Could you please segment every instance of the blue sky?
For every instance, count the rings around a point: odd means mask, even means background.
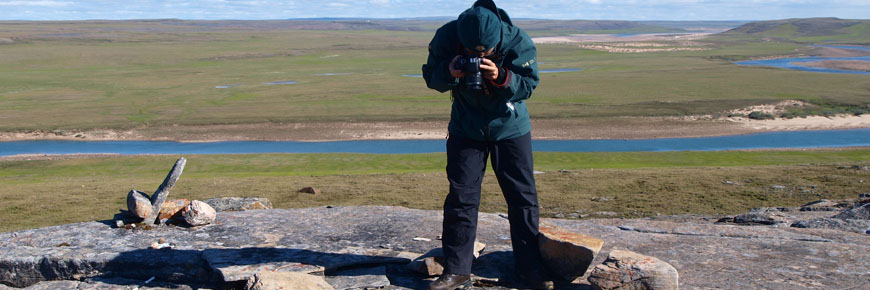
[[[194,19],[274,19],[328,17],[400,18],[443,16],[454,17],[472,4],[472,0],[325,0],[321,1],[305,0],[0,0],[0,20],[70,20],[93,19],[142,19],[165,18]],[[656,1],[626,0],[496,0],[497,4],[515,18],[581,19],[590,20],[761,20],[815,17],[835,17],[851,19],[867,19],[870,15],[870,0],[836,0],[820,1],[798,0],[660,0]]]

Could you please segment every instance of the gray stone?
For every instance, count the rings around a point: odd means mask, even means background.
[[[353,269],[341,270],[328,273],[325,278],[326,282],[334,288],[339,290],[348,289],[369,289],[382,288],[390,285],[390,281],[387,277],[387,271],[385,266],[378,266],[380,267],[357,268]]]
[[[566,281],[571,281],[578,277],[583,276],[595,257],[603,245],[603,241],[593,237],[569,231],[557,226],[548,223],[542,222],[539,228],[539,248],[543,264],[548,268],[550,273],[558,279]]]
[[[217,211],[241,211],[263,209],[273,209],[272,204],[269,199],[258,197],[223,197],[219,198],[214,198],[202,201],[209,205]]]
[[[737,224],[750,225],[771,225],[788,224],[787,216],[783,215],[779,209],[773,208],[760,208],[758,209],[754,209],[750,212],[733,217],[733,222]]]
[[[144,219],[150,215],[152,210],[152,206],[149,197],[145,193],[138,191],[134,189],[128,193],[126,201],[128,210],[133,216]]]
[[[837,202],[824,199],[812,202],[811,202],[801,206],[799,211],[837,211],[841,210],[841,202]]]
[[[249,278],[246,283],[245,290],[277,290],[281,289],[316,290],[333,290],[334,288],[327,283],[323,277],[301,273],[287,272],[281,272],[261,271]]]
[[[870,200],[866,200],[857,203],[853,206],[844,210],[838,214],[834,216],[834,218],[845,219],[870,220]]]
[[[413,241],[413,237],[434,237],[439,234],[443,213],[439,210],[417,210],[398,207],[352,207],[281,209],[217,213],[217,223],[204,227],[159,226],[149,230],[116,228],[109,220],[0,233],[0,284],[23,287],[50,280],[78,280],[107,275],[140,281],[155,277],[156,281],[186,285],[207,284],[216,289],[227,286],[216,265],[208,261],[218,254],[225,256],[224,265],[238,267],[239,271],[264,265],[284,263],[280,270],[308,265],[326,272],[347,270],[356,267],[387,267],[387,276],[392,283],[387,289],[422,289],[429,281],[405,268],[404,264],[440,246],[440,241]],[[691,289],[819,289],[861,289],[870,278],[870,240],[867,235],[827,229],[808,229],[789,227],[749,227],[730,224],[713,224],[707,216],[663,217],[648,219],[595,219],[573,220],[541,219],[572,232],[580,232],[606,241],[600,253],[608,253],[614,247],[628,249],[659,258],[679,270],[681,287]],[[478,237],[488,248],[475,262],[472,270],[481,289],[521,288],[510,280],[514,273],[508,221],[492,213],[479,213]],[[150,244],[162,238],[175,246],[158,250],[149,249]],[[589,289],[588,281],[581,277],[564,289]],[[820,213],[795,211],[799,221]],[[599,254],[592,265],[600,264],[607,256]],[[380,263],[389,259],[398,264]],[[58,247],[63,242],[70,246]]]
[[[816,218],[818,219],[804,220],[795,222],[791,224],[791,227],[800,228],[829,229],[831,229],[849,232],[862,233],[869,229],[870,229],[870,220],[849,219],[829,218]]]
[[[209,205],[201,201],[196,200],[191,202],[187,209],[184,211],[183,215],[185,222],[192,226],[201,226],[210,224],[214,222],[216,218],[216,211]]]
[[[170,191],[177,181],[182,173],[187,159],[181,156],[176,162],[163,182],[151,197],[152,210],[151,214],[143,220],[143,223],[148,224],[154,224],[158,219],[158,214],[161,210],[165,201],[166,201]]]
[[[673,266],[654,257],[650,257],[626,250],[612,250],[604,263],[595,267],[590,275],[588,279],[591,284],[598,289],[609,289],[664,290],[679,289],[679,274]]]

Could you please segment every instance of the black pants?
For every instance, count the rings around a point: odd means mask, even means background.
[[[508,206],[511,238],[517,271],[539,270],[540,258],[537,239],[539,222],[539,208],[533,173],[533,159],[531,147],[531,133],[517,138],[499,141],[483,142],[452,135],[447,139],[447,174],[450,184],[450,190],[444,204],[443,236],[442,241],[446,261],[445,273],[467,275],[471,273],[473,254],[473,244],[475,240],[482,182],[484,175],[488,155],[490,155],[492,166]]]

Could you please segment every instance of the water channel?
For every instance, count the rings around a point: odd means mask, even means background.
[[[95,154],[102,153],[128,155],[143,154],[235,154],[258,153],[352,153],[401,154],[445,152],[445,140],[375,140],[319,142],[271,141],[195,142],[145,141],[24,141],[0,142],[0,156],[8,156],[24,154],[73,154],[82,153]],[[870,128],[863,129],[777,132],[715,137],[646,139],[628,140],[615,139],[599,140],[533,140],[533,150],[539,152],[620,152],[643,151],[703,151],[790,148],[810,148],[859,147],[870,146]]]
[[[735,63],[739,65],[750,66],[767,66],[783,68],[793,70],[823,73],[831,73],[854,74],[870,75],[870,71],[863,71],[838,69],[815,67],[808,66],[805,64],[812,62],[835,60],[833,61],[865,61],[870,62],[870,56],[862,56],[860,57],[809,57],[787,58],[759,60],[741,61]],[[823,47],[831,47],[852,50],[858,50],[865,51],[870,50],[870,47],[858,46],[830,45],[816,45]]]

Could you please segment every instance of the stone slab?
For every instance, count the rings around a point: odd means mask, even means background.
[[[248,251],[255,253],[261,249],[284,249],[283,258],[256,260],[256,263],[307,263],[324,268],[335,267],[336,271],[364,267],[386,266],[391,289],[412,289],[426,284],[426,278],[406,270],[404,265],[378,264],[391,257],[414,259],[413,253],[425,253],[440,246],[441,210],[417,210],[398,207],[367,207],[349,207],[260,210],[236,212],[219,212],[215,224],[191,228],[171,226],[159,226],[152,230],[116,228],[110,220],[0,233],[0,284],[23,287],[47,280],[67,280],[111,276],[143,281],[155,276],[157,280],[187,285],[202,280],[223,280],[208,262],[209,253]],[[612,248],[617,247],[658,258],[674,266],[680,274],[680,283],[683,288],[772,289],[818,288],[832,289],[861,288],[870,280],[870,235],[826,229],[716,224],[710,218],[625,219],[544,220],[568,230],[602,239],[605,243],[592,265],[600,264]],[[502,289],[516,287],[511,281],[513,268],[508,222],[497,214],[480,213],[478,239],[487,245],[487,251],[474,263],[473,272],[481,289]],[[589,285],[582,276],[563,289],[583,289]],[[159,250],[150,250],[150,244],[163,238],[172,247]],[[311,254],[307,261],[289,253],[294,252]],[[413,240],[416,236],[432,240]]]

